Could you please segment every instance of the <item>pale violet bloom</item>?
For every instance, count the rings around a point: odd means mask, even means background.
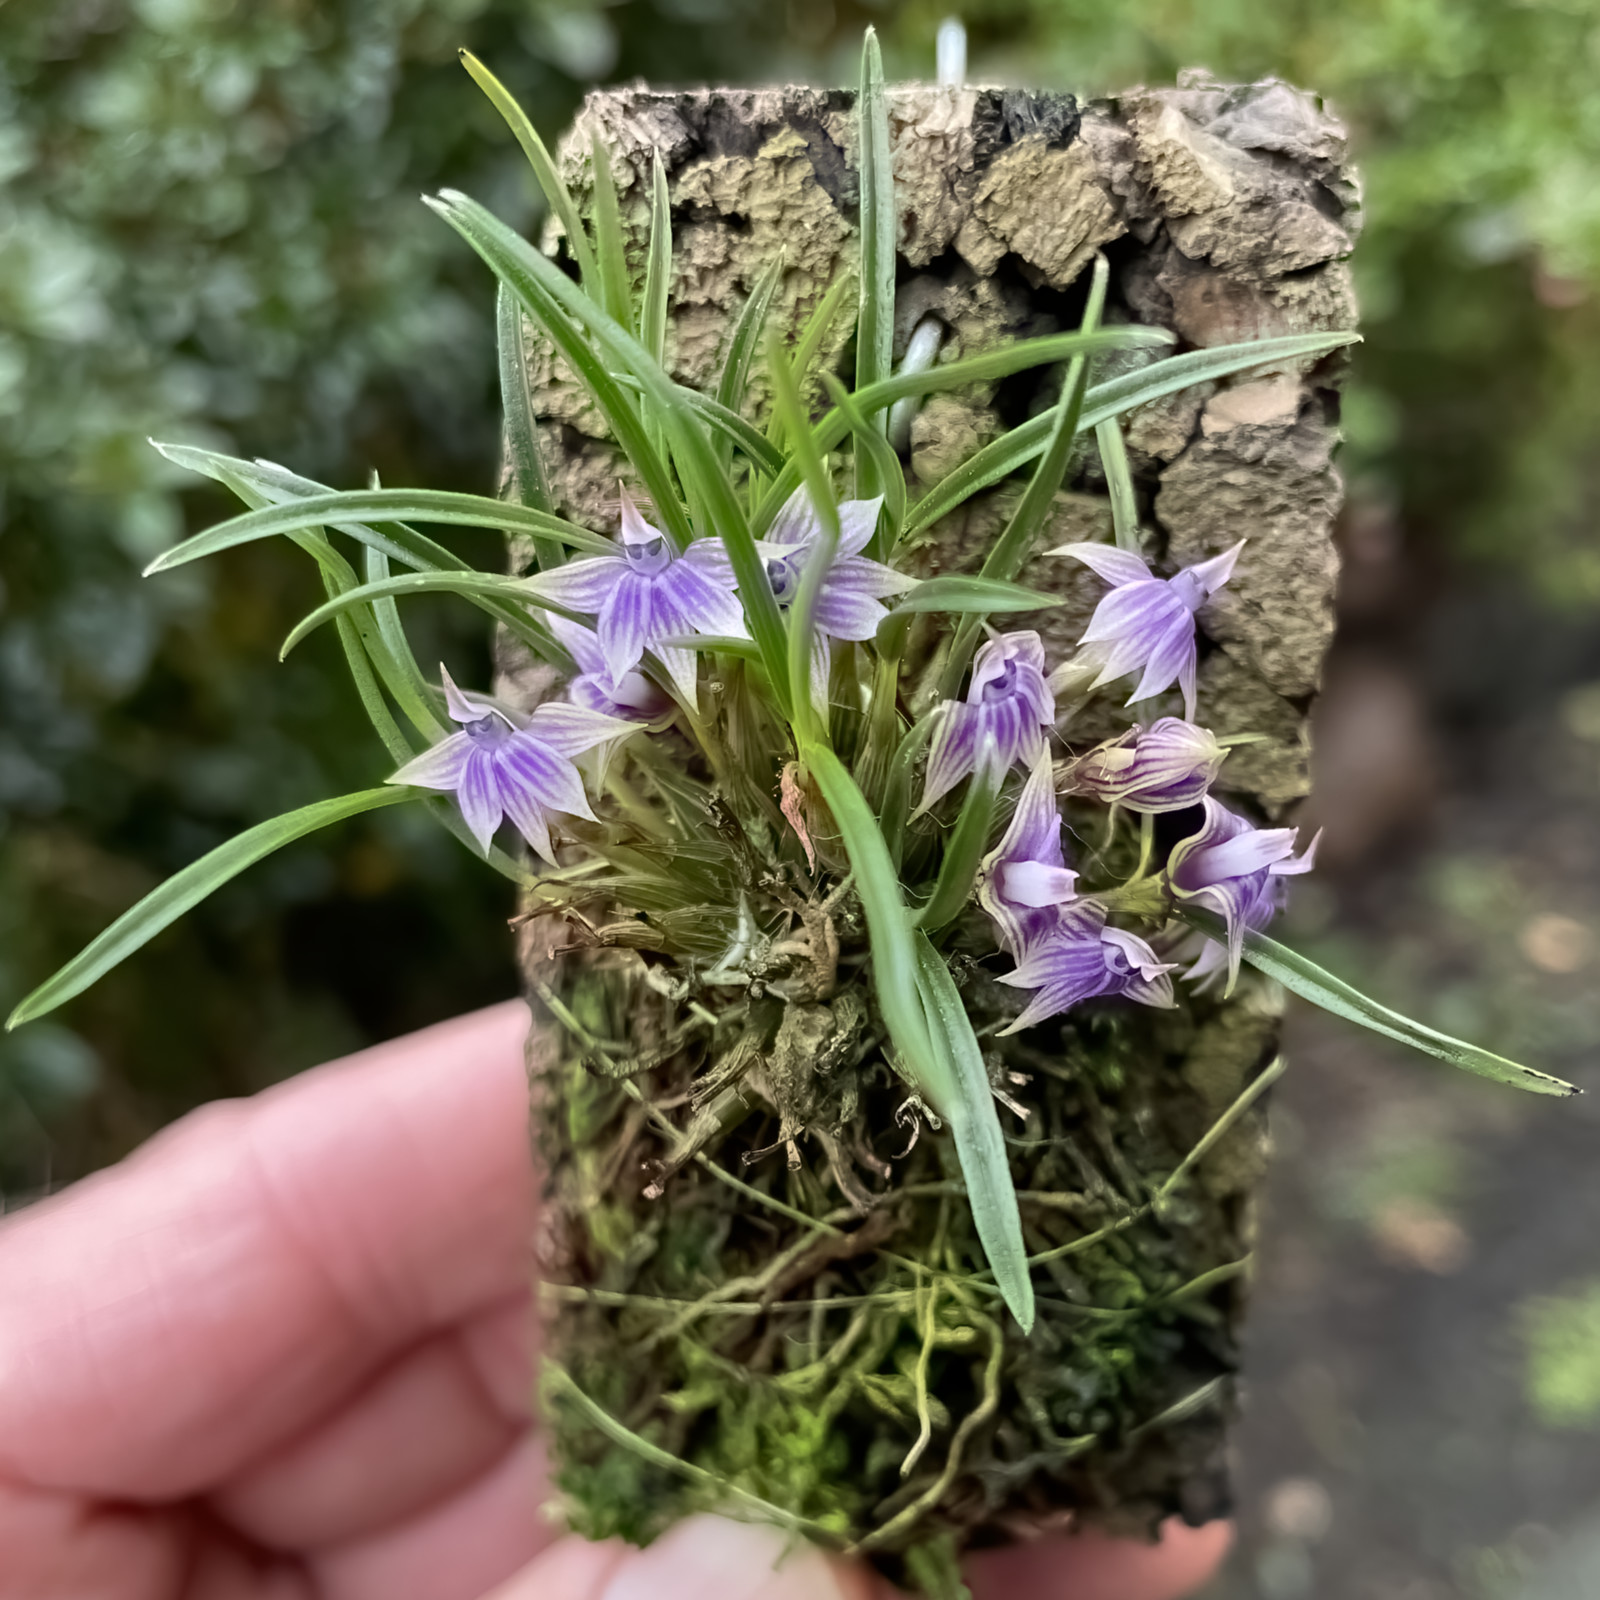
[[[1067,866],[1061,840],[1062,824],[1053,786],[1052,766],[1048,754],[1040,754],[1020,794],[1009,826],[994,850],[982,859],[977,884],[979,902],[995,923],[1002,948],[1018,958],[1056,923],[1056,909],[1074,900],[1077,874]]]
[[[485,851],[503,818],[509,820],[542,858],[554,861],[548,818],[554,812],[595,820],[573,757],[636,730],[636,725],[581,706],[546,702],[520,723],[494,704],[465,695],[441,668],[448,713],[462,727],[401,767],[387,782],[454,793],[468,828]]]
[[[572,657],[579,671],[567,684],[567,694],[572,704],[657,730],[669,724],[677,710],[670,696],[638,669],[630,670],[613,683],[598,635],[585,626],[551,613],[546,619],[547,626]]]
[[[1139,813],[1158,814],[1191,807],[1204,798],[1228,753],[1208,729],[1178,718],[1164,717],[1145,727],[1137,727],[1074,760],[1066,771],[1066,790]]]
[[[747,636],[730,563],[719,539],[697,539],[679,556],[664,533],[645,522],[629,498],[623,494],[618,554],[583,558],[521,580],[526,589],[577,612],[594,616],[608,692],[615,695],[624,679],[638,667],[645,651],[653,651],[689,706],[696,706],[697,657],[694,648],[667,642],[698,633],[742,638]]]
[[[832,640],[861,642],[872,639],[888,612],[883,600],[915,587],[916,580],[859,554],[873,538],[882,505],[882,496],[867,500],[849,500],[838,503],[840,539],[817,596],[811,656],[812,698],[821,705],[826,699]],[[786,610],[797,597],[809,556],[822,532],[821,523],[803,486],[789,497],[758,545],[777,604]]]
[[[1300,855],[1295,855],[1296,829],[1259,829],[1209,797],[1204,802],[1204,823],[1198,832],[1180,841],[1170,853],[1167,871],[1169,888],[1175,902],[1196,904],[1216,913],[1226,925],[1226,949],[1210,940],[1184,977],[1206,984],[1226,969],[1229,990],[1238,977],[1245,930],[1263,930],[1282,907],[1287,889],[1282,878],[1311,871],[1314,862],[1317,838]]]
[[[1051,553],[1075,557],[1114,588],[1097,607],[1080,645],[1079,658],[1100,668],[1093,689],[1135,672],[1142,674],[1128,704],[1147,699],[1177,683],[1183,692],[1186,719],[1193,721],[1195,712],[1197,649],[1195,616],[1202,604],[1228,581],[1245,540],[1222,554],[1182,570],[1169,580],[1156,578],[1138,554],[1095,542],[1071,543]]]
[[[928,809],[967,775],[984,768],[998,777],[1020,762],[1031,766],[1045,750],[1045,732],[1053,726],[1056,712],[1055,697],[1045,678],[1043,644],[1037,632],[1023,631],[993,636],[976,654],[965,702],[947,701],[938,709],[919,814]]]
[[[1175,1005],[1171,979],[1172,963],[1163,963],[1147,943],[1135,935],[1107,926],[1104,906],[1085,897],[1058,909],[1051,929],[1031,943],[1012,972],[998,978],[1002,984],[1035,991],[1026,1008],[1002,1033],[1020,1032],[1093,997],[1120,997],[1164,1009]]]

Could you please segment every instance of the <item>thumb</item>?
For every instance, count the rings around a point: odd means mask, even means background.
[[[614,1541],[598,1544],[570,1536],[558,1541],[484,1600],[872,1600],[880,1586],[867,1574],[769,1526],[743,1523],[703,1514],[678,1523],[646,1549],[635,1549]]]

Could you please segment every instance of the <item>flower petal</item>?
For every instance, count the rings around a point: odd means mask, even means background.
[[[444,791],[455,790],[461,782],[467,761],[474,747],[472,739],[463,731],[448,736],[411,759],[385,781],[395,784],[409,785]]]
[[[1119,586],[1150,579],[1152,575],[1148,566],[1141,558],[1132,552],[1094,541],[1086,541],[1056,547],[1048,554],[1071,557],[1080,561],[1106,582]]]
[[[501,820],[504,808],[501,786],[497,780],[495,769],[495,752],[479,744],[469,751],[456,792],[458,803],[467,826],[485,853]]]
[[[625,557],[598,556],[582,558],[553,569],[518,580],[521,586],[531,592],[576,611],[594,615],[600,612],[620,579],[630,571]]]
[[[1075,898],[1075,885],[1078,875],[1073,870],[1039,861],[1026,860],[1002,863],[993,877],[998,894],[1011,903],[1030,908],[1038,908],[1065,903]]]
[[[554,754],[568,759],[609,740],[627,737],[640,730],[637,723],[571,703],[547,702],[536,708],[531,717],[527,731]]]
[[[552,612],[545,616],[545,622],[552,633],[572,657],[581,674],[594,674],[605,670],[604,654],[595,631]]]
[[[650,642],[655,628],[654,579],[626,570],[615,583],[600,613],[597,630],[612,684],[638,665],[644,650]]]
[[[840,557],[854,557],[870,542],[876,530],[885,497],[881,495],[867,500],[845,500],[837,505],[840,528],[840,539],[837,552]]]

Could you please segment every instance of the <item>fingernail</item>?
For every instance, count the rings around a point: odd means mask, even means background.
[[[600,1600],[851,1600],[825,1554],[802,1540],[771,1527],[702,1514],[676,1525],[654,1543],[625,1560],[613,1574]]]

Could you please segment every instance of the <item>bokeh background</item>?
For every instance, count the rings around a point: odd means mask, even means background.
[[[463,247],[416,202],[420,192],[453,183],[525,227],[536,219],[520,156],[454,60],[462,44],[484,57],[554,136],[588,85],[646,74],[656,83],[850,78],[863,24],[879,26],[892,74],[930,76],[940,5],[796,0],[6,0],[0,37],[0,1010],[162,877],[242,827],[386,771],[324,637],[276,666],[276,643],[317,596],[313,575],[287,544],[261,545],[145,583],[143,561],[228,508],[147,448],[148,434],[267,456],[320,479],[490,490],[497,454],[490,285]],[[1350,122],[1369,201],[1358,271],[1367,340],[1348,402],[1341,632],[1318,717],[1318,797],[1327,866],[1298,898],[1291,936],[1407,1010],[1600,1090],[1600,538],[1600,0],[974,0],[965,7],[974,76],[1095,92],[1203,65],[1230,79],[1275,73],[1323,92]],[[1279,1153],[1262,1234],[1248,1417],[1240,1438],[1240,1544],[1217,1600],[1593,1600],[1600,1570],[1600,1097],[1559,1105],[1480,1086],[1333,1025],[1300,1015],[1273,1116]],[[187,1107],[513,992],[503,885],[424,820],[389,811],[269,860],[60,1016],[0,1040],[0,1205],[12,1206],[122,1153]],[[474,612],[415,608],[421,654],[482,682],[488,651]]]

